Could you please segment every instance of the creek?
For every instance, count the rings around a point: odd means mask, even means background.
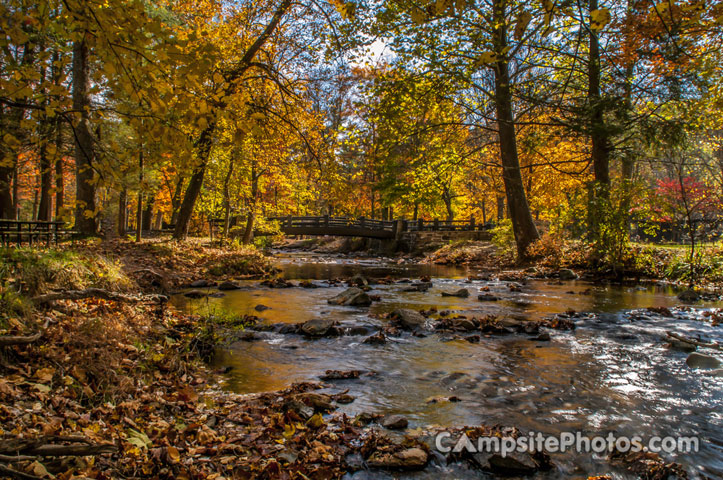
[[[483,335],[479,343],[471,343],[454,334],[430,331],[426,336],[401,335],[380,346],[362,343],[368,335],[351,335],[314,339],[272,332],[260,332],[260,340],[236,343],[218,352],[214,360],[216,367],[232,367],[226,376],[225,387],[240,394],[276,390],[298,381],[316,380],[327,370],[363,370],[361,378],[330,382],[330,393],[348,389],[355,401],[336,410],[351,416],[364,412],[405,415],[410,429],[499,423],[549,435],[578,431],[585,435],[637,435],[646,440],[654,436],[697,436],[700,440],[699,452],[661,454],[711,478],[723,478],[723,378],[708,376],[685,365],[687,353],[666,347],[665,331],[723,342],[723,326],[714,326],[702,317],[705,310],[722,306],[718,303],[700,303],[689,309],[673,308],[680,304],[671,286],[597,284],[580,280],[563,283],[553,279],[527,280],[514,292],[508,280],[466,280],[479,273],[472,269],[419,264],[400,264],[387,260],[282,253],[276,257],[286,280],[310,280],[321,288],[266,288],[257,281],[242,281],[242,289],[225,292],[225,297],[191,300],[179,295],[172,299],[177,307],[199,315],[223,311],[257,316],[269,324],[298,323],[321,317],[374,333],[386,320],[378,317],[399,308],[445,311],[470,317],[499,316],[533,321],[571,310],[588,314],[575,319],[575,331],[549,330],[550,341],[539,341],[529,334]],[[610,473],[605,455],[567,452],[552,455],[557,468],[541,477],[560,478]],[[344,283],[329,284],[329,279],[348,278],[358,273],[367,277],[380,300],[369,307],[330,306],[326,300],[348,288]],[[433,463],[426,471],[409,474],[415,478],[480,478],[480,473]],[[429,275],[434,286],[423,292],[404,292],[410,283],[398,283],[403,279],[415,279]],[[485,286],[501,300],[481,303],[476,297]],[[648,307],[672,307],[676,318],[670,318],[647,311]],[[466,287],[471,293],[470,298],[442,297],[441,292],[450,292]],[[460,401],[430,403],[428,399],[453,395]],[[383,474],[359,472],[352,478],[385,478]],[[378,278],[395,279],[388,284],[375,284]],[[258,313],[257,304],[271,308]]]

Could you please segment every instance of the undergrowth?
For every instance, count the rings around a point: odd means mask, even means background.
[[[10,288],[14,291],[30,297],[49,290],[62,289],[80,289],[93,287],[116,291],[129,291],[134,287],[133,283],[123,272],[119,263],[100,255],[53,249],[9,248],[0,250],[0,276],[5,288]]]

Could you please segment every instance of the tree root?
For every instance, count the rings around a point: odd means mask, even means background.
[[[693,339],[682,336],[673,332],[667,331],[666,333],[669,337],[682,342],[687,343],[691,345],[720,350],[723,350],[723,345],[716,343],[708,343]]]
[[[116,293],[97,288],[90,288],[82,290],[72,290],[50,293],[37,296],[32,299],[36,305],[47,305],[59,300],[77,300],[89,298],[98,298],[125,303],[137,303],[142,302],[160,304],[164,303],[168,301],[168,297],[161,295],[129,295]]]
[[[84,437],[66,436],[46,436],[32,439],[14,438],[8,438],[0,440],[0,454],[6,457],[10,454],[17,456],[38,456],[42,457],[55,456],[90,456],[105,453],[111,453],[117,450],[116,446],[112,444],[94,444]],[[58,444],[57,442],[71,443],[70,445]]]
[[[30,336],[0,336],[0,347],[8,346],[21,345],[25,345],[36,342],[41,336],[40,332],[35,334]]]

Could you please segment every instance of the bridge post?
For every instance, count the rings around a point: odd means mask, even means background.
[[[470,219],[470,230],[474,231],[475,229],[475,220],[474,216],[471,216]]]
[[[363,216],[359,218],[360,227],[363,228],[365,228],[365,216],[364,218]]]
[[[420,217],[417,221],[417,230],[421,232],[422,231],[423,231],[424,226],[424,222]]]
[[[439,221],[436,217],[433,221],[433,229],[434,231],[438,231],[439,229]]]
[[[394,223],[394,236],[395,240],[399,241],[401,238],[404,231],[406,230],[405,225],[405,221],[401,219],[397,219]]]
[[[286,226],[287,228],[291,228],[292,226],[292,216],[290,215],[289,214],[286,218]]]
[[[328,227],[329,223],[329,215],[324,215],[323,218],[323,225]]]

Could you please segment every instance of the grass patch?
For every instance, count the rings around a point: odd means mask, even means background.
[[[67,290],[93,287],[116,291],[129,291],[134,287],[133,282],[122,272],[120,264],[105,257],[89,253],[80,253],[72,251],[51,249],[43,250],[28,248],[8,248],[0,250],[0,278],[5,279],[3,288],[13,285],[13,290],[27,296],[31,297],[50,290],[60,289]]]

